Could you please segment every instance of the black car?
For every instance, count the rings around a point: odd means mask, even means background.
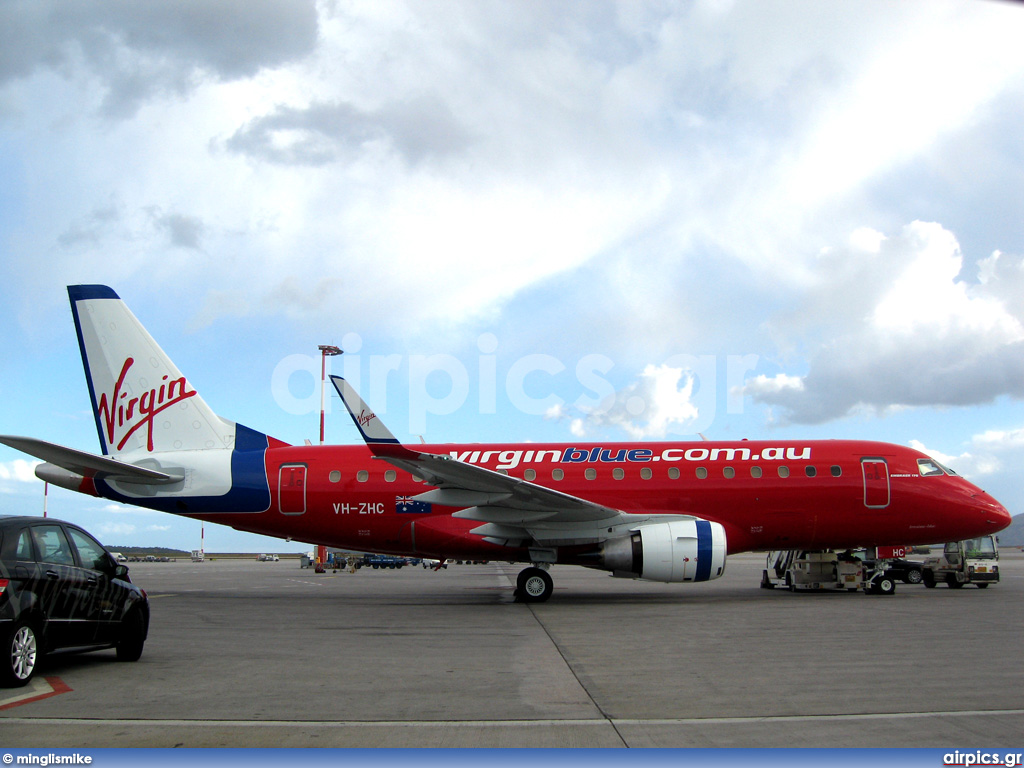
[[[893,578],[899,579],[905,583],[912,584],[921,584],[923,577],[923,563],[914,561],[910,561],[899,559],[893,559],[888,561],[887,575]],[[866,566],[873,567],[875,562],[870,560],[864,560]]]
[[[149,625],[149,605],[145,592],[130,582],[127,567],[118,563],[96,539],[76,525],[50,518],[26,517],[0,517],[0,686],[23,686],[31,680],[41,655],[58,650],[92,650],[115,647],[118,660],[135,661],[141,656]]]

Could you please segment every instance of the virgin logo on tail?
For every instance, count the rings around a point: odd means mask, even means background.
[[[113,391],[108,399],[107,392],[101,395],[98,407],[98,412],[102,419],[108,445],[113,445],[116,431],[124,430],[115,448],[120,451],[131,436],[140,428],[147,427],[147,450],[153,451],[153,419],[157,414],[173,405],[196,395],[196,390],[188,391],[188,385],[184,377],[169,381],[169,375],[164,375],[159,388],[153,388],[137,397],[128,398],[128,393],[122,390],[126,376],[134,362],[134,358],[128,357],[125,361]]]

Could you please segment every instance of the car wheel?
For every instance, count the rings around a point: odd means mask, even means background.
[[[909,570],[906,574],[905,579],[906,583],[915,584],[921,583],[923,578],[921,570],[915,568]]]
[[[23,620],[14,623],[10,630],[3,635],[2,652],[3,659],[0,663],[0,682],[6,687],[20,687],[29,683],[35,673],[40,656],[39,647],[39,639],[34,628]]]
[[[132,662],[136,661],[141,657],[146,636],[146,626],[144,617],[140,609],[134,609],[129,611],[122,620],[120,637],[116,645],[116,653],[118,661]]]

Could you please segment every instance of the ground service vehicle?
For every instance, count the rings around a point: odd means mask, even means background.
[[[976,538],[945,543],[941,557],[930,557],[925,560],[922,576],[926,587],[932,588],[939,583],[944,583],[951,588],[961,588],[966,584],[973,584],[980,588],[986,588],[989,584],[999,582],[998,550],[997,543],[993,536],[984,536]]]
[[[148,634],[149,606],[145,592],[129,581],[127,566],[118,564],[98,541],[78,526],[50,518],[22,517],[0,517],[0,685],[23,686],[32,679],[42,655],[52,651],[116,648],[119,661],[135,661],[140,657]]]
[[[952,541],[995,533],[1010,524],[1010,515],[994,498],[918,450],[906,446],[863,440],[656,441],[405,445],[396,438],[344,377],[330,377],[363,441],[358,445],[292,445],[216,414],[111,288],[99,284],[67,288],[101,448],[99,455],[29,437],[0,436],[0,442],[42,459],[36,477],[70,490],[252,532],[341,549],[378,552],[401,557],[522,562],[515,595],[531,603],[547,600],[554,589],[549,567],[560,563],[604,570],[614,576],[669,583],[704,582],[723,576],[728,554],[782,549],[820,551],[928,543],[923,538]]]
[[[785,550],[769,552],[760,587],[768,589],[783,585],[791,591],[856,591],[862,588],[866,594],[893,594],[895,590],[895,579],[885,568],[886,560],[873,560],[866,562],[850,552]]]

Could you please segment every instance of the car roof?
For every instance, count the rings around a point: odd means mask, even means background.
[[[0,526],[5,527],[12,527],[16,525],[20,525],[40,523],[51,524],[64,524],[76,527],[81,527],[74,524],[57,518],[20,515],[22,516],[6,515],[0,515]]]

